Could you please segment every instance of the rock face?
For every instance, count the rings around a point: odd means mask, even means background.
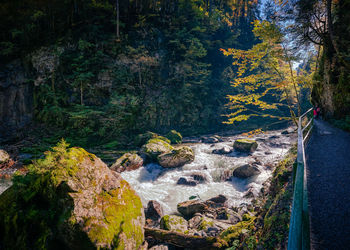
[[[248,139],[239,139],[235,141],[233,146],[235,150],[242,152],[248,153],[252,153],[257,149],[258,145],[256,141]]]
[[[115,171],[119,173],[126,171],[136,170],[136,169],[140,168],[143,164],[143,159],[138,155],[136,154],[126,153],[118,159],[116,161],[111,167],[110,169]]]
[[[167,168],[173,168],[180,167],[188,163],[191,163],[194,159],[195,158],[193,150],[189,147],[185,146],[177,148],[176,148],[169,152],[167,152],[160,154],[157,158],[158,161],[161,166]]]
[[[27,175],[20,177],[14,181],[14,185],[3,193],[0,197],[0,240],[5,248],[34,249],[43,249],[57,247],[64,249],[109,249],[113,248],[135,250],[144,242],[143,229],[145,219],[141,200],[127,182],[123,180],[119,174],[109,169],[100,159],[81,148],[67,148],[67,144],[63,141],[46,154],[45,159],[38,160],[30,167]]]
[[[0,140],[17,135],[17,130],[22,128],[29,124],[32,120],[33,102],[33,85],[27,81],[27,74],[24,67],[20,61],[15,61],[12,63],[7,65],[2,69],[0,71]]]
[[[178,132],[174,130],[171,130],[166,136],[166,138],[168,138],[172,144],[178,144],[182,143],[182,135]]]
[[[188,224],[186,220],[182,217],[175,215],[166,215],[161,219],[160,224],[160,228],[165,230],[181,232],[184,233],[188,228]]]
[[[257,166],[248,164],[246,164],[236,168],[233,172],[233,176],[240,178],[245,178],[252,177],[252,176],[260,174],[261,172]]]
[[[170,152],[175,149],[167,142],[161,139],[157,138],[153,138],[148,141],[147,144],[143,145],[141,149],[141,154],[147,155],[146,156],[147,158],[152,161],[157,161],[157,156],[161,155],[161,154]]]

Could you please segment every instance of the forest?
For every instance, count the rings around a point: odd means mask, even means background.
[[[321,119],[335,128],[350,132],[350,2],[346,0],[4,0],[0,5],[0,249],[23,249],[287,249],[289,226],[297,161],[297,127],[309,124],[319,126]],[[314,108],[313,114],[316,122],[308,123],[312,115],[301,117],[309,108]],[[312,136],[338,133],[318,130]]]

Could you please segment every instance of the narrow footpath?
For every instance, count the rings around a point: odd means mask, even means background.
[[[310,221],[311,233],[311,249],[317,249],[337,250],[350,249],[350,134],[333,127],[325,121],[315,119],[313,135],[306,147],[306,156],[309,202]]]

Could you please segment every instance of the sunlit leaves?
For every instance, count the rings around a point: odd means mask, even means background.
[[[232,113],[228,115],[228,121],[225,123],[232,123],[246,120],[253,116],[274,117],[269,110],[277,109],[281,103],[275,103],[266,100],[272,100],[267,96],[278,96],[280,101],[285,100],[291,112],[292,117],[294,117],[293,109],[299,105],[299,97],[300,87],[306,79],[302,74],[297,74],[292,66],[292,62],[293,58],[282,43],[283,36],[277,25],[266,21],[261,21],[255,20],[253,33],[262,41],[248,50],[230,49],[220,49],[225,56],[231,56],[233,60],[232,66],[237,70],[231,83],[233,87],[237,89],[239,94],[226,96],[229,100],[228,107]]]

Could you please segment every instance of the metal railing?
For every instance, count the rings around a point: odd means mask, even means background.
[[[288,250],[310,249],[310,235],[309,220],[308,203],[307,186],[306,167],[304,145],[310,134],[313,127],[313,116],[307,124],[303,128],[302,121],[303,123],[303,118],[314,109],[311,108],[301,116],[299,117],[298,128],[298,138],[297,161],[297,166],[294,184],[293,202],[292,207],[289,230],[288,246]],[[310,127],[305,136],[304,138],[304,133],[308,127]]]

